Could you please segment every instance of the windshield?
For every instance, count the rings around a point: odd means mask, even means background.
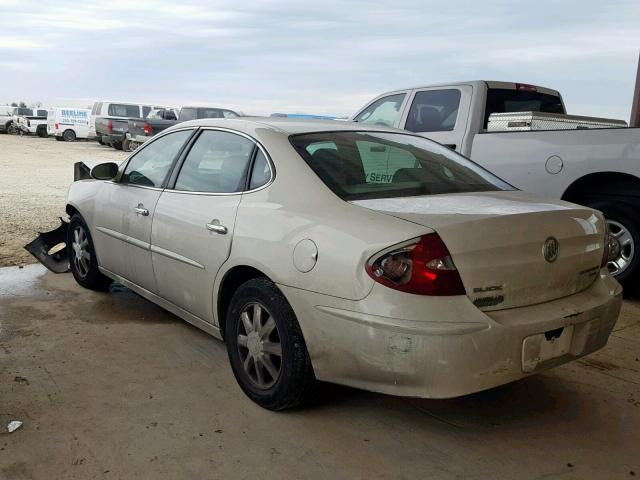
[[[404,134],[352,131],[324,132],[291,136],[289,140],[306,162],[329,188],[344,200],[400,197],[480,191],[513,190],[514,188],[474,163],[451,150],[427,139]]]

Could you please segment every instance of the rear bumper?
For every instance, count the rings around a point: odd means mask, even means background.
[[[607,274],[602,274],[587,291],[547,303],[486,313],[479,310],[465,297],[425,297],[403,294],[376,284],[370,295],[361,301],[353,302],[281,286],[297,314],[318,379],[389,394],[430,398],[446,398],[460,396],[504,384],[592,353],[605,345],[618,316],[622,301],[622,287]],[[565,335],[551,341],[545,338],[545,332],[560,330]]]

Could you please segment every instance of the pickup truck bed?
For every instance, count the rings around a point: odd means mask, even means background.
[[[129,118],[105,117],[97,117],[95,120],[95,124],[96,136],[99,143],[109,145],[119,150],[123,150],[123,141],[125,140],[128,127]]]

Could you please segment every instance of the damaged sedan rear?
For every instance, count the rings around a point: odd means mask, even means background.
[[[394,130],[344,123],[276,119],[206,120],[182,123],[147,142],[121,165],[103,164],[91,170],[92,179],[75,182],[69,191],[67,247],[72,273],[81,286],[101,290],[114,280],[226,342],[231,367],[242,390],[262,407],[279,410],[303,403],[316,379],[392,394],[433,398],[459,396],[507,383],[594,352],[605,345],[620,311],[622,289],[604,267],[608,258],[605,223],[600,212],[565,202],[538,198],[517,190],[469,160],[430,140]]]

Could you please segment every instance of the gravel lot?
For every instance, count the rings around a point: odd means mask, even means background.
[[[37,261],[22,247],[36,237],[38,231],[45,231],[58,226],[57,216],[65,216],[64,207],[68,188],[73,179],[73,164],[78,161],[90,159],[111,160],[121,161],[127,154],[108,147],[101,146],[95,142],[58,142],[53,138],[28,137],[2,134],[0,138],[0,234],[0,266],[21,265]]]

